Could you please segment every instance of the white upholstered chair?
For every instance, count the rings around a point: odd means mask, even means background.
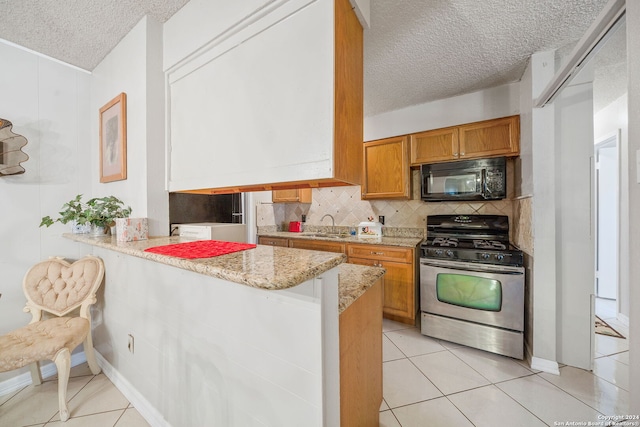
[[[70,354],[82,342],[87,361],[92,373],[97,374],[101,371],[95,359],[91,335],[90,306],[96,302],[96,292],[104,278],[104,265],[101,259],[91,256],[87,256],[71,264],[62,258],[56,257],[40,262],[29,269],[23,280],[23,288],[27,301],[24,311],[32,313],[32,321],[27,325],[0,337],[0,373],[30,365],[34,385],[39,385],[42,381],[38,362],[42,360],[53,360],[58,370],[58,392],[60,419],[65,422],[69,417],[66,395],[70,369]],[[80,314],[74,318],[66,316],[78,308]]]

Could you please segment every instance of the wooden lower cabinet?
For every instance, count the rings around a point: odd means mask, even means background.
[[[369,244],[353,244],[344,242],[306,239],[289,239],[263,236],[258,238],[258,243],[276,246],[287,246],[293,248],[342,253],[347,254],[349,263],[370,266],[382,267],[386,269],[386,273],[381,280],[383,284],[383,314],[386,318],[415,326],[418,303],[417,284],[417,261],[415,248],[410,248]]]
[[[415,248],[403,248],[373,245],[348,245],[348,263],[372,266],[378,266],[386,269],[386,273],[383,277],[384,296],[383,313],[386,318],[409,324],[415,324],[417,308],[417,294],[416,290],[417,278],[415,256]]]
[[[340,427],[346,427],[379,426],[379,410],[382,400],[382,318],[381,314],[383,289],[382,278],[341,313],[339,320],[340,364]]]
[[[285,238],[271,237],[259,237],[258,240],[258,244],[265,245],[277,246],[282,247],[288,247],[289,239]]]
[[[323,251],[333,252],[338,253],[345,253],[345,243],[335,242],[331,241],[313,240],[293,239],[289,239],[289,247],[293,248]]]

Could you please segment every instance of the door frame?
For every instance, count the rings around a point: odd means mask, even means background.
[[[617,168],[616,179],[615,200],[616,210],[615,239],[615,248],[616,254],[615,258],[616,296],[616,317],[620,311],[620,208],[620,161],[620,151],[621,129],[617,129],[617,131],[597,140],[594,145],[594,157],[597,163],[599,163],[599,150],[602,148],[609,148],[614,147],[616,154],[616,164]],[[599,272],[599,222],[600,211],[599,178],[599,167],[596,167],[595,173],[596,183],[594,187],[595,207],[595,225],[596,229],[595,238],[595,263],[596,273]],[[596,275],[596,280],[594,292],[597,298],[597,286],[598,278]]]

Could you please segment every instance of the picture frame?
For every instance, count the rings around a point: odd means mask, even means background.
[[[101,108],[99,114],[99,132],[100,174],[100,182],[105,183],[127,179],[127,149],[126,138],[127,134],[126,119],[126,94],[123,92],[118,95]]]

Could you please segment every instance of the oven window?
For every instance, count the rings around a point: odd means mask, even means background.
[[[499,280],[491,279],[482,277],[459,274],[442,273],[437,275],[436,282],[436,294],[439,301],[463,307],[480,310],[491,311],[500,311],[502,302],[502,286]]]

